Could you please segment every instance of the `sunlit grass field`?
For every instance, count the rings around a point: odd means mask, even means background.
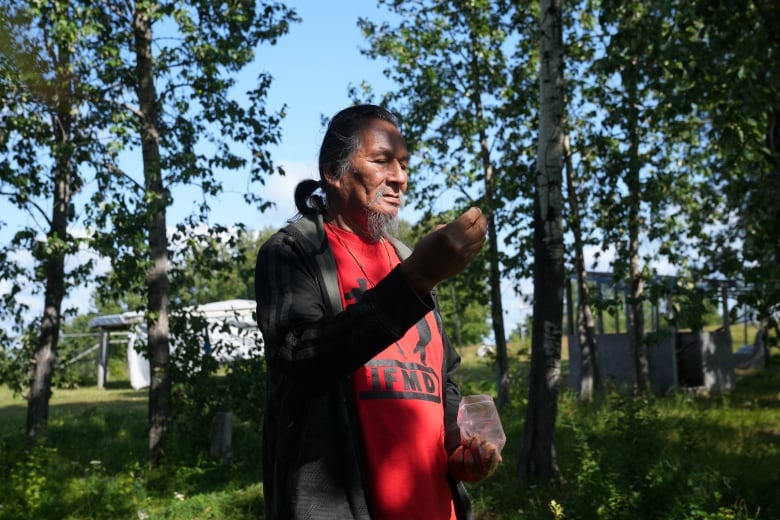
[[[780,518],[780,358],[763,371],[739,374],[735,392],[717,396],[701,396],[681,391],[665,396],[634,396],[619,392],[609,393],[588,404],[579,404],[566,386],[566,359],[563,363],[556,435],[557,462],[563,478],[553,483],[520,482],[515,476],[523,432],[528,369],[523,349],[511,344],[512,404],[500,412],[508,438],[502,466],[490,479],[468,487],[478,519],[550,518],[609,519],[679,519]],[[0,519],[239,519],[262,518],[263,499],[260,481],[259,432],[240,422],[235,425],[233,463],[210,460],[207,452],[191,457],[182,446],[171,446],[167,464],[152,470],[146,465],[146,390],[133,391],[125,381],[113,381],[107,388],[54,389],[47,432],[33,451],[25,453],[23,439],[26,409],[24,400],[0,386]],[[464,394],[485,393],[495,395],[495,368],[491,359],[476,356],[477,346],[460,349],[464,362],[458,375]],[[175,437],[185,444],[189,434],[174,424]]]

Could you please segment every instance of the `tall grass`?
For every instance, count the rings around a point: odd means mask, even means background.
[[[780,520],[780,367],[776,358],[765,371],[738,374],[736,391],[716,396],[704,396],[680,390],[665,396],[636,396],[628,392],[612,391],[587,404],[577,402],[575,394],[565,388],[566,375],[564,366],[556,432],[557,461],[561,471],[561,480],[551,483],[518,482],[514,477],[522,440],[525,411],[524,390],[516,396],[511,406],[501,412],[508,439],[504,455],[505,462],[496,475],[481,483],[469,485],[479,519],[676,519],[707,520],[760,518]],[[476,359],[467,348],[463,354],[468,379],[460,382],[466,391],[485,390],[485,378],[495,378],[490,361]],[[514,388],[525,388],[526,366],[518,361],[514,375]]]
[[[556,435],[557,461],[563,478],[551,483],[517,481],[515,474],[523,434],[527,365],[518,358],[512,362],[513,403],[501,413],[508,440],[504,452],[504,463],[490,479],[468,486],[478,519],[692,519],[780,519],[780,364],[777,360],[764,371],[739,375],[735,392],[718,396],[699,396],[680,391],[667,396],[637,396],[613,391],[588,404],[580,404],[568,390],[561,390]],[[49,425],[34,450],[25,453],[23,438],[25,401],[0,388],[0,519],[237,519],[262,518],[263,501],[258,450],[259,432],[243,423],[235,424],[233,461],[229,464],[211,460],[200,446],[208,431],[188,431],[186,425],[174,423],[172,433],[177,445],[170,448],[168,460],[161,468],[151,469],[146,465],[146,391],[133,391],[117,382],[109,389],[56,390],[51,402]],[[491,360],[476,357],[473,349],[463,349],[463,366],[459,376],[464,393],[495,393],[495,371]],[[188,443],[199,448],[186,450]]]

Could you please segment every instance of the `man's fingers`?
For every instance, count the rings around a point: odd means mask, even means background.
[[[488,476],[494,472],[501,460],[497,447],[493,444],[484,440],[477,444],[476,451],[479,455],[478,460],[480,469],[482,472],[483,476]]]
[[[474,467],[475,461],[474,456],[471,450],[463,450],[464,454],[463,459],[464,468],[468,474],[472,472],[468,470]]]
[[[420,240],[411,256],[401,263],[404,274],[416,292],[421,295],[430,291],[436,284],[461,272],[480,253],[485,241],[486,219],[479,208],[472,207],[455,220],[443,226],[438,226],[430,233]]]
[[[472,227],[478,224],[482,215],[480,208],[476,207],[470,207],[467,211],[462,214],[460,218],[464,219],[468,223],[467,227]]]
[[[458,227],[469,233],[484,233],[486,230],[486,220],[479,207],[471,207],[452,223],[457,223]]]
[[[469,437],[468,439],[464,439],[462,443],[451,456],[450,461],[450,470],[455,478],[459,480],[471,482],[477,482],[485,478],[493,473],[502,461],[500,454],[496,446],[489,442],[481,440],[476,437]]]

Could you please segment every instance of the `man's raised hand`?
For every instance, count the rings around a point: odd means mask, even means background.
[[[472,207],[456,219],[445,225],[440,225],[421,239],[410,256],[401,263],[401,270],[417,293],[421,295],[430,292],[437,283],[454,276],[463,271],[480,252],[486,239],[487,221],[479,208]]]

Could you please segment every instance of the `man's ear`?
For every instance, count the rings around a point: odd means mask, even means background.
[[[324,182],[330,186],[338,187],[340,183],[340,178],[334,175],[333,174],[333,168],[331,167],[326,169],[324,173],[323,178]]]

